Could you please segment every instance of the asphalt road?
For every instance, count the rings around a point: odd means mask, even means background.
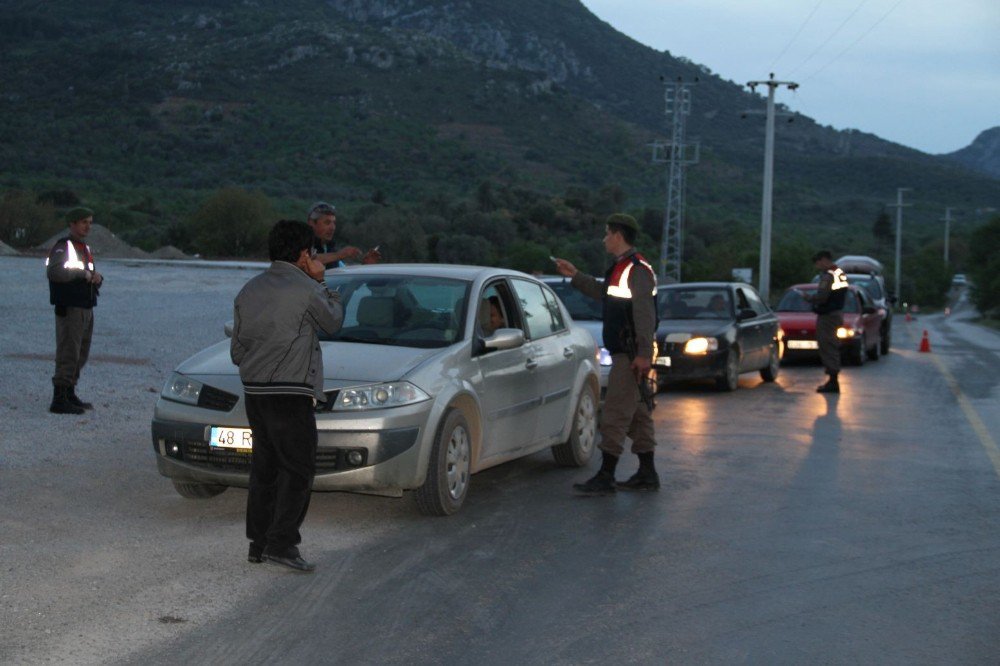
[[[799,663],[960,664],[997,663],[1000,650],[1000,335],[968,323],[968,305],[958,304],[951,315],[896,322],[895,349],[887,358],[844,371],[840,397],[815,394],[822,370],[812,363],[786,367],[774,386],[746,374],[733,395],[695,384],[661,392],[656,414],[661,492],[598,498],[574,498],[569,485],[592,471],[560,469],[544,453],[475,475],[467,505],[456,517],[419,517],[408,500],[317,493],[303,529],[303,552],[320,566],[314,575],[289,574],[246,563],[242,524],[246,492],[232,489],[211,501],[184,500],[156,472],[148,431],[152,402],[173,364],[219,337],[234,295],[253,271],[104,264],[108,281],[98,314],[94,362],[85,370],[79,393],[99,406],[94,416],[70,417],[47,414],[53,340],[51,316],[38,259],[0,258],[0,303],[6,316],[0,346],[0,663],[383,663],[578,664]],[[928,330],[932,353],[916,352],[923,329]],[[626,455],[618,475],[631,474],[636,459]]]

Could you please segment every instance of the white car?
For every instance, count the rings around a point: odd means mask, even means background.
[[[599,389],[599,373],[592,336],[574,322],[553,291],[532,276],[509,270],[468,266],[380,264],[328,271],[327,285],[340,293],[345,312],[343,329],[322,342],[326,401],[317,407],[318,446],[314,490],[347,491],[394,496],[413,490],[419,510],[431,515],[451,515],[464,504],[474,472],[549,448],[560,465],[585,466],[594,452]],[[180,495],[193,498],[213,497],[231,486],[247,487],[253,443],[245,412],[238,369],[230,362],[229,340],[220,341],[181,363],[169,377],[153,410],[152,439],[158,470],[171,479]],[[490,302],[499,303],[503,321],[494,331],[490,322]]]
[[[600,371],[601,400],[603,401],[607,388],[612,360],[610,354],[603,344],[603,324],[602,303],[585,295],[571,285],[570,279],[562,276],[541,276],[540,279],[557,294],[575,322],[591,333],[598,350],[598,360]],[[599,282],[604,282],[600,277]]]

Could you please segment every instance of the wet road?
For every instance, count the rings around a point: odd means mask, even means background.
[[[435,519],[418,516],[408,501],[337,494],[315,494],[304,528],[303,552],[320,566],[310,577],[246,563],[242,526],[245,491],[232,490],[204,503],[184,500],[156,473],[147,431],[153,397],[172,365],[219,334],[193,332],[222,317],[247,273],[106,266],[109,288],[98,319],[98,360],[85,371],[88,394],[101,396],[98,417],[65,420],[39,410],[50,361],[33,356],[37,347],[48,354],[51,322],[43,287],[21,279],[28,266],[0,261],[6,305],[25,309],[27,318],[16,338],[4,337],[0,438],[0,663],[410,663],[555,664],[602,663],[808,663],[951,664],[996,663],[1000,647],[1000,335],[969,324],[962,305],[949,317],[898,318],[893,354],[843,373],[841,396],[816,395],[822,369],[809,363],[785,368],[773,386],[747,374],[733,395],[694,384],[659,395],[657,463],[665,485],[660,492],[577,499],[569,487],[591,471],[558,469],[546,453],[476,474],[466,506],[457,516]],[[929,330],[932,354],[916,352],[923,329]],[[633,472],[636,459],[624,457],[618,476]]]

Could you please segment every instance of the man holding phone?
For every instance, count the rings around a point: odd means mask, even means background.
[[[316,251],[316,258],[327,268],[341,268],[346,266],[345,260],[359,260],[365,264],[378,263],[381,259],[378,245],[362,255],[362,251],[354,246],[347,246],[337,250],[332,240],[336,230],[336,210],[334,206],[328,203],[320,201],[311,206],[308,213],[307,220],[314,233],[313,247]]]
[[[314,410],[317,401],[323,401],[323,360],[318,338],[319,329],[331,335],[340,329],[344,316],[339,294],[328,289],[323,281],[325,268],[312,249],[314,235],[309,226],[299,221],[285,220],[277,222],[268,235],[270,267],[245,285],[234,300],[234,320],[230,359],[237,365],[244,388],[245,406],[253,438],[249,492],[247,500],[246,531],[250,541],[248,562],[267,562],[301,572],[312,572],[316,566],[302,558],[297,547],[301,540],[299,530],[308,508],[315,469],[317,434]]]

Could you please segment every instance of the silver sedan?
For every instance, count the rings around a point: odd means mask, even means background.
[[[440,265],[374,265],[328,271],[327,285],[340,293],[345,312],[343,329],[322,342],[327,402],[317,405],[318,446],[314,489],[398,496],[413,489],[418,509],[430,515],[450,515],[459,509],[467,496],[472,473],[550,447],[557,463],[583,467],[594,453],[599,385],[597,350],[590,334],[575,324],[562,304],[548,287],[529,275],[504,269]],[[180,495],[194,498],[213,497],[230,486],[248,486],[252,442],[237,368],[230,361],[228,340],[222,340],[181,363],[166,382],[153,412],[152,437],[159,472],[170,478]]]

